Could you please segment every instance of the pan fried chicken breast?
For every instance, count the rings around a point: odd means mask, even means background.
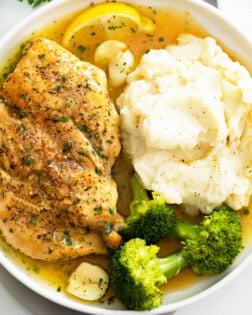
[[[73,228],[70,224],[66,224],[65,217],[52,212],[50,208],[41,208],[35,205],[17,197],[12,193],[6,192],[0,202],[1,211],[5,221],[1,225],[1,230],[4,235],[8,235],[7,239],[10,244],[15,244],[15,247],[25,254],[33,258],[50,261],[65,258],[72,258],[93,253],[98,254],[105,254],[108,252],[105,244],[99,234],[97,233],[80,228]]]
[[[70,258],[91,253],[107,253],[106,247],[116,248],[120,242],[120,237],[116,231],[122,222],[122,217],[116,213],[117,187],[110,174],[114,162],[120,151],[119,134],[119,118],[114,106],[108,95],[106,78],[104,72],[89,63],[83,62],[54,42],[44,38],[38,38],[27,45],[23,56],[0,90],[2,101],[0,105],[0,157],[1,175],[0,192],[1,196],[0,219],[0,228],[7,242],[27,255],[37,259],[52,260],[62,258]],[[31,218],[36,218],[36,226],[29,224]]]

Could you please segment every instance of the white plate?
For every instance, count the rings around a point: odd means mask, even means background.
[[[1,269],[0,268],[2,286],[0,289],[9,290],[16,297],[15,301],[17,302],[16,307],[12,313],[9,310],[1,308],[1,313],[5,314],[13,314],[21,315],[23,310],[23,314],[32,314],[36,315],[41,314],[74,314],[75,312],[64,310],[60,307],[45,300],[28,290]],[[241,45],[237,47],[237,51],[243,58],[248,60],[248,55],[243,51],[248,51],[251,47],[243,36],[239,34],[230,26],[225,21],[221,21],[218,13],[209,7],[209,14],[201,17],[200,21],[213,31],[212,34],[220,38],[226,37],[226,44],[235,49],[234,35],[241,41]],[[37,292],[44,296],[70,308],[89,311],[94,314],[100,314],[102,311],[82,307],[82,306],[68,299],[62,295],[49,290],[46,286],[34,281],[28,277],[24,277],[23,270],[20,270],[16,265],[11,263],[4,255],[0,255],[0,261],[15,277]],[[32,22],[39,14],[37,11],[34,16],[29,18],[26,22],[26,27],[13,30],[5,37],[5,46],[11,49],[13,35],[16,34],[16,39],[22,39],[22,37],[31,32],[33,26]],[[182,303],[174,303],[169,305],[169,307],[163,307],[158,311],[153,309],[152,314],[160,314],[177,308],[198,300],[199,296],[192,295],[199,290],[199,285],[182,294],[189,296],[188,300]],[[209,289],[200,294],[200,298],[208,295],[210,291],[214,291],[233,279],[237,274],[249,264],[251,257],[241,264],[236,270],[231,272],[228,277]],[[193,309],[193,314],[209,315],[215,313],[213,309],[206,307],[207,303],[201,308],[194,304]],[[225,295],[225,289],[223,288],[216,292],[213,300],[217,303],[219,309],[219,303]],[[202,8],[198,8],[196,2],[191,4],[195,11],[196,16],[202,12]],[[46,8],[43,8],[44,15],[40,21],[52,19],[47,13]],[[167,302],[178,300],[178,294],[169,295]],[[56,1],[47,7],[53,7],[53,14],[61,14],[55,7]],[[0,294],[0,299],[4,308],[8,302],[8,298],[1,300],[4,294]],[[251,249],[247,249],[240,258],[240,260],[249,255]],[[214,282],[223,276],[213,277],[210,281]],[[71,2],[76,3],[76,9],[81,1],[76,0]],[[233,305],[226,300],[225,310],[227,311],[227,305]],[[190,1],[185,1],[184,5],[190,7]],[[29,7],[24,10],[22,14],[26,14],[30,9]],[[65,11],[70,1],[65,1]],[[7,52],[6,50],[1,52],[3,56]],[[177,313],[183,315],[183,309]],[[208,284],[203,282],[200,285],[205,286]],[[112,311],[107,311],[106,314],[112,314]],[[219,292],[222,292],[223,296],[219,297]],[[0,4],[0,12],[3,12],[1,8],[2,2]],[[13,7],[13,0],[9,2]],[[200,303],[204,305],[203,299]],[[208,19],[209,15],[213,20]],[[239,312],[242,315],[248,314]],[[218,314],[228,314],[226,312]],[[190,315],[187,311],[185,314]],[[26,293],[29,296],[26,298]],[[118,311],[113,314],[118,314]],[[6,1],[4,7],[6,8]],[[231,315],[233,313],[227,312]],[[24,5],[19,3],[18,5]]]
[[[252,18],[251,20],[252,14],[252,1],[250,0],[218,0],[218,6],[229,19],[238,26],[242,28],[247,34],[250,38],[252,41]]]

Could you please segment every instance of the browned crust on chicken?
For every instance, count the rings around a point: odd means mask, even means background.
[[[0,203],[1,212],[5,222],[0,223],[2,233],[7,236],[8,242],[16,247],[23,253],[33,258],[50,261],[65,258],[74,258],[80,256],[91,254],[107,254],[108,250],[100,235],[94,232],[79,228],[73,228],[70,224],[66,225],[65,217],[52,212],[51,209],[43,208],[38,207],[17,197],[12,193],[7,192]]]
[[[0,92],[4,101],[0,106],[0,163],[5,179],[1,181],[0,188],[2,207],[0,211],[0,228],[9,243],[34,258],[50,260],[76,256],[95,252],[96,247],[99,254],[105,252],[103,241],[99,239],[101,234],[108,247],[116,248],[120,242],[120,237],[115,231],[122,221],[121,217],[116,213],[117,191],[116,185],[110,175],[111,168],[120,150],[119,135],[119,117],[108,95],[105,74],[95,66],[81,61],[73,55],[52,41],[43,38],[39,38],[30,43],[13,73],[9,75]],[[40,242],[42,246],[47,246],[42,237],[38,242],[38,234],[27,226],[28,216],[41,218],[37,221],[36,230],[45,230],[47,217],[52,243],[54,234],[61,235],[58,239],[64,239],[64,229],[70,231],[74,242],[63,250],[64,241],[55,255],[36,252],[32,243],[30,254],[28,245],[24,246],[26,237],[36,244]],[[94,239],[93,247],[84,242],[81,246],[80,239],[89,229],[95,233],[89,233]],[[22,232],[22,243],[17,237]],[[9,228],[15,232],[9,233]]]

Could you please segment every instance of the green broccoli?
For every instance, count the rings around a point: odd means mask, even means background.
[[[152,191],[152,201],[148,196],[146,190],[141,186],[137,179],[135,175],[131,178],[131,182],[130,182],[133,195],[133,200],[130,205],[130,211],[131,213],[126,222],[119,230],[119,233],[123,236],[124,240],[127,240],[138,237],[146,240],[147,244],[155,243],[171,234],[175,223],[175,220],[173,214],[173,209],[167,205],[164,199],[158,194]]]
[[[229,266],[240,251],[242,246],[242,239],[241,222],[237,213],[226,205],[222,205],[214,209],[211,215],[206,215],[202,221],[198,224],[193,224],[177,220],[174,229],[174,235],[181,239],[183,248],[182,253],[191,266],[195,273],[200,275],[221,273]]]
[[[223,272],[233,261],[240,251],[242,238],[240,219],[236,212],[226,206],[222,206],[215,209],[212,214],[205,216],[201,223],[195,225],[178,220],[174,230],[176,235],[183,239],[182,243],[183,247],[181,251],[164,258],[157,258],[156,254],[160,248],[155,245],[148,246],[144,240],[138,238],[132,239],[124,244],[116,251],[112,257],[111,268],[111,282],[114,292],[129,309],[140,310],[149,310],[159,306],[162,301],[162,292],[159,288],[159,286],[178,273],[187,266],[191,266],[194,271],[199,275],[214,274]]]

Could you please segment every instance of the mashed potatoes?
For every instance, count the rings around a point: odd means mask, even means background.
[[[184,204],[187,211],[192,214],[199,212],[208,213],[215,207],[225,202],[231,207],[237,210],[248,205],[252,189],[252,124],[250,114],[252,102],[252,80],[247,70],[237,62],[233,62],[211,37],[203,39],[190,35],[183,34],[178,39],[178,45],[169,45],[166,49],[152,50],[143,56],[137,68],[128,76],[127,85],[123,93],[118,98],[117,103],[120,109],[124,147],[131,157],[135,169],[140,177],[145,188],[160,192],[165,198],[168,203]]]

